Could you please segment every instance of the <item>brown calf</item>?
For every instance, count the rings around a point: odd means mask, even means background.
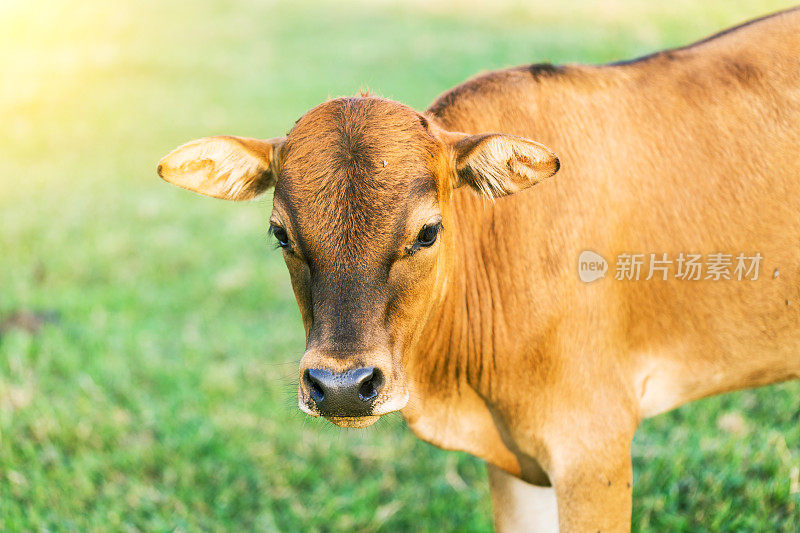
[[[703,396],[795,378],[800,374],[800,13],[793,10],[751,23],[696,44],[622,64],[602,66],[528,66],[484,74],[445,93],[422,115],[396,102],[370,97],[334,99],[307,112],[285,138],[262,140],[227,137],[200,139],[176,149],[161,161],[158,173],[169,182],[215,197],[244,201],[275,187],[271,229],[283,250],[307,334],[307,348],[301,362],[300,409],[345,427],[365,427],[387,412],[400,410],[417,436],[442,447],[467,451],[488,461],[498,528],[554,527],[556,516],[563,531],[623,531],[631,526],[631,439],[641,420]],[[617,262],[602,279],[603,259]]]

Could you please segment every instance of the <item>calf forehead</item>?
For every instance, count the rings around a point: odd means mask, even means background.
[[[312,110],[299,120],[288,136],[284,150],[281,173],[275,192],[276,200],[292,218],[303,244],[321,260],[326,257],[364,256],[378,253],[389,246],[401,230],[408,211],[423,195],[435,195],[436,185],[432,170],[437,144],[416,112],[400,104],[382,99],[366,97],[332,100]]]

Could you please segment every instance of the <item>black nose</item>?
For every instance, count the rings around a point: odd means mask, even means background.
[[[317,410],[324,416],[341,416],[345,417],[366,416],[371,414],[373,404],[384,382],[383,376],[380,370],[374,367],[352,369],[339,374],[323,369],[314,368],[305,370],[303,379],[312,401],[316,404]]]

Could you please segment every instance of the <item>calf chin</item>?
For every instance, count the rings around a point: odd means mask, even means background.
[[[375,416],[353,417],[324,417],[330,422],[342,428],[355,429],[362,429],[370,426],[377,422],[381,415],[377,415]]]

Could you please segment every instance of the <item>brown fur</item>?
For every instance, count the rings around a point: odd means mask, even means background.
[[[641,419],[708,395],[796,378],[800,373],[800,13],[793,10],[749,24],[688,47],[613,66],[521,67],[482,75],[444,94],[423,117],[403,105],[375,98],[337,99],[313,109],[297,123],[282,148],[272,221],[284,225],[295,245],[285,256],[308,335],[308,350],[301,367],[322,366],[339,371],[365,364],[377,365],[390,375],[376,415],[407,402],[402,411],[414,433],[437,446],[467,451],[528,482],[554,486],[562,531],[626,530],[630,527],[631,484],[630,442]],[[764,256],[758,281],[619,281],[607,279],[584,285],[576,274],[577,257],[590,248],[612,261],[619,253],[760,253]],[[466,173],[459,165],[491,132],[538,140],[558,154],[563,167],[555,178],[507,197],[501,195],[541,181],[532,177],[522,186],[492,188],[493,202],[458,184],[485,178],[484,171]],[[484,155],[512,181],[547,151],[516,157],[511,149]],[[408,255],[420,226],[440,214],[444,228],[437,245]],[[507,475],[493,472],[496,505],[511,500],[518,490],[504,489]],[[551,158],[536,176],[544,176],[558,168]],[[367,425],[371,420],[353,420],[351,425]]]

